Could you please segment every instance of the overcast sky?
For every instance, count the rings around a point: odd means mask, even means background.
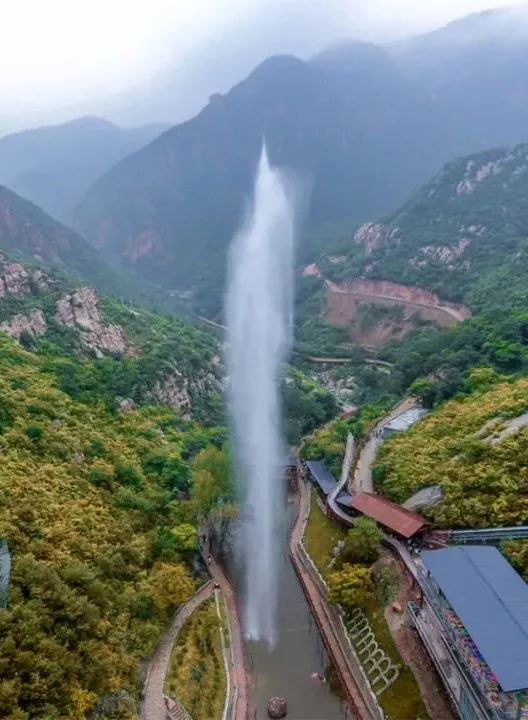
[[[2,4],[0,27],[0,119],[75,106],[134,87],[146,85],[151,77],[169,66],[189,75],[193,72],[192,63],[201,64],[217,38],[230,38],[231,53],[237,44],[244,53],[245,33],[237,31],[253,19],[262,18],[262,52],[266,54],[268,39],[270,52],[310,50],[309,39],[316,45],[347,36],[377,40],[433,28],[474,11],[517,3],[515,0],[343,0],[6,0]],[[299,33],[307,34],[305,45],[300,42]]]

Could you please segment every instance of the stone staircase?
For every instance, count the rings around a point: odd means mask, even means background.
[[[179,705],[175,705],[168,713],[168,717],[172,720],[189,720],[189,716]]]
[[[165,699],[168,700],[168,707],[166,710],[166,720],[192,720],[190,716],[186,710],[178,703],[172,698],[165,696]]]

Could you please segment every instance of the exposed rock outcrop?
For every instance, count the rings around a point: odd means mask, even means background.
[[[387,228],[384,224],[368,222],[361,226],[354,234],[354,242],[363,246],[367,255],[371,254],[383,244],[386,242],[395,240],[399,234],[398,228]]]
[[[278,720],[287,716],[287,703],[285,699],[277,697],[272,697],[268,702],[267,708],[268,716],[273,719]]]
[[[116,399],[119,411],[120,412],[125,414],[131,412],[137,408],[136,404],[133,399],[129,398],[118,398]]]
[[[180,413],[183,420],[190,421],[193,409],[193,398],[207,396],[213,393],[222,393],[224,378],[220,379],[210,372],[204,372],[190,382],[188,378],[180,371],[173,369],[171,373],[159,378],[155,383],[145,394],[145,400],[150,403],[167,405]]]
[[[178,371],[174,371],[173,373],[164,378],[157,381],[151,390],[147,392],[146,399],[150,402],[169,405],[172,408],[179,411],[183,419],[187,421],[191,419],[192,405],[191,397],[189,391],[189,380]]]
[[[430,245],[420,248],[419,255],[413,258],[409,261],[409,265],[413,267],[424,267],[428,265],[430,261],[443,263],[448,265],[463,254],[466,249],[472,244],[472,238],[468,237],[462,237],[454,245],[444,245],[438,246]]]
[[[442,326],[449,326],[467,319],[472,315],[467,307],[445,301],[430,291],[422,288],[385,281],[361,278],[356,278],[340,285],[327,280],[326,319],[335,326],[348,328],[351,336],[354,341],[364,345],[378,346],[393,340],[401,339],[415,328],[416,324],[414,318],[418,316],[423,320]],[[358,314],[358,310],[363,303],[388,307],[402,307],[400,315],[379,320],[373,325],[364,327]]]
[[[34,338],[39,337],[45,333],[47,328],[46,320],[42,310],[35,310],[27,315],[16,315],[10,320],[0,324],[0,331],[5,332],[18,341],[24,332]]]
[[[0,252],[0,297],[9,294],[15,296],[20,296],[32,293],[32,286],[40,290],[46,290],[49,286],[49,280],[45,274],[40,270],[29,270],[19,263],[10,263]]]
[[[55,318],[57,323],[64,326],[78,329],[80,344],[84,349],[94,353],[98,358],[108,354],[120,355],[124,353],[127,348],[123,328],[119,325],[110,324],[106,325],[101,322],[99,307],[99,299],[95,291],[90,288],[83,287],[76,290],[73,294],[65,296],[56,302],[57,311]]]

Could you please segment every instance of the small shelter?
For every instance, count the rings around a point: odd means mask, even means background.
[[[325,467],[324,463],[317,461],[307,461],[306,466],[309,477],[325,500],[328,495],[335,487],[337,483],[335,479]]]
[[[382,426],[383,437],[387,438],[396,433],[405,432],[413,425],[426,415],[428,410],[418,405],[416,405],[401,413]]]
[[[349,509],[375,520],[387,530],[401,538],[408,540],[419,534],[428,526],[428,522],[420,515],[405,509],[401,506],[379,495],[371,493],[361,493],[352,497],[348,504]]]

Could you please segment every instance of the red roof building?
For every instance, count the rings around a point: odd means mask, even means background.
[[[428,523],[422,516],[407,510],[395,503],[388,500],[381,496],[369,493],[363,493],[353,496],[348,505],[352,509],[376,521],[381,525],[399,535],[405,538],[411,538],[426,527]]]

